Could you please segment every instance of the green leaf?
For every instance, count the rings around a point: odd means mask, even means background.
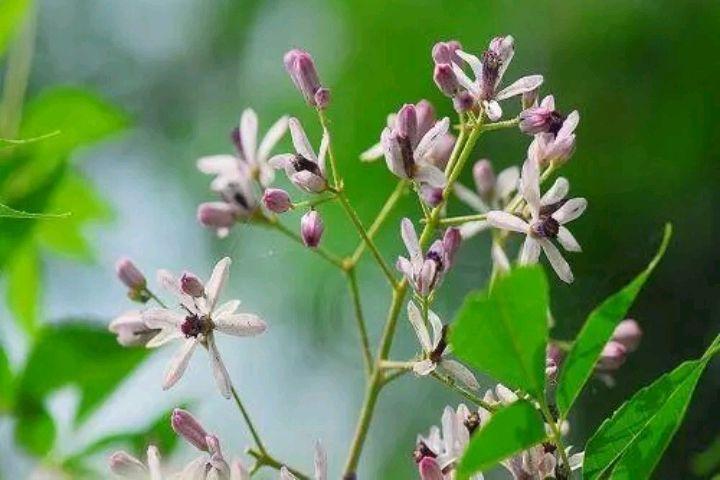
[[[61,133],[59,130],[55,130],[55,131],[35,137],[31,138],[17,139],[12,139],[0,138],[0,145],[5,144],[13,146],[20,145],[24,145],[44,140],[58,135]]]
[[[621,320],[625,318],[629,309],[642,287],[661,259],[665,252],[672,234],[672,225],[666,224],[662,242],[655,256],[645,270],[621,290],[608,298],[590,314],[564,362],[558,379],[556,393],[557,405],[562,416],[565,417],[591,375],[604,347],[611,337],[614,330]]]
[[[13,375],[10,366],[9,360],[4,350],[0,345],[0,415],[4,412],[10,410],[13,402]]]
[[[18,321],[21,328],[28,334],[33,336],[38,326],[38,314],[41,303],[39,297],[41,268],[36,248],[31,244],[23,247],[14,254],[7,268],[7,297],[8,307]]]
[[[42,404],[29,399],[25,399],[17,404],[15,414],[18,420],[16,424],[14,433],[17,444],[24,448],[26,452],[37,457],[44,457],[51,451],[55,441],[56,433],[56,428],[53,420]]]
[[[22,19],[29,5],[29,0],[2,0],[0,3],[0,57],[4,54],[9,41],[16,31],[16,28]]]
[[[458,475],[460,479],[466,479],[472,474],[492,468],[502,460],[512,455],[537,444],[545,440],[546,434],[543,420],[539,412],[528,401],[518,401],[494,413],[489,422],[473,435],[467,448],[459,464]]]
[[[685,362],[638,392],[618,409],[613,415],[603,423],[586,445],[583,477],[590,480],[604,478],[608,475],[612,479],[646,479],[650,476],[684,417],[696,385],[707,364],[717,350],[717,340],[702,359]]]
[[[536,266],[518,268],[498,280],[490,293],[477,292],[469,294],[456,317],[451,331],[450,340],[454,354],[469,364],[489,374],[501,382],[515,389],[522,389],[538,398],[542,398],[545,378],[545,352],[548,334],[547,313],[549,304],[547,283],[541,268]]]
[[[34,213],[26,212],[14,209],[6,205],[0,203],[0,217],[9,218],[18,218],[22,219],[39,218],[63,218],[69,216],[69,213],[60,213],[56,214],[46,213]]]

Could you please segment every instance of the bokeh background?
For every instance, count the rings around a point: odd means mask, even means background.
[[[470,51],[480,52],[493,35],[513,33],[517,52],[507,78],[535,72],[545,75],[544,93],[555,93],[560,109],[582,112],[577,152],[565,169],[574,194],[588,197],[591,206],[573,229],[585,252],[570,259],[578,280],[571,287],[554,280],[552,297],[559,337],[570,338],[593,306],[625,283],[646,264],[658,244],[664,222],[672,221],[676,231],[668,253],[631,311],[645,329],[644,343],[619,372],[614,390],[593,382],[573,419],[571,443],[578,444],[630,394],[682,361],[699,355],[718,331],[720,303],[718,132],[720,3],[708,1],[500,2],[408,0],[213,1],[181,0],[104,2],[49,0],[37,2],[37,38],[26,98],[32,99],[51,87],[70,86],[94,92],[126,113],[127,129],[92,147],[74,150],[70,164],[93,188],[70,198],[88,207],[78,224],[88,244],[55,249],[63,241],[41,241],[34,259],[41,278],[34,289],[12,288],[8,279],[13,260],[4,263],[3,287],[10,307],[0,310],[0,339],[13,370],[21,368],[33,343],[16,320],[18,307],[43,324],[81,318],[104,323],[132,306],[114,277],[113,260],[128,254],[151,276],[156,268],[190,269],[205,277],[221,255],[233,256],[230,293],[243,299],[244,308],[263,314],[271,328],[259,339],[220,341],[230,372],[275,455],[310,470],[313,440],[321,437],[330,454],[331,478],[340,473],[362,396],[362,370],[344,278],[305,251],[270,232],[242,226],[222,241],[195,223],[195,205],[211,198],[206,179],[194,169],[197,156],[233,151],[227,136],[245,106],[255,107],[264,130],[283,113],[299,116],[313,139],[319,139],[319,128],[283,71],[282,54],[292,46],[312,51],[324,82],[333,90],[331,117],[336,149],[348,191],[363,218],[369,222],[395,183],[382,164],[360,164],[357,154],[377,141],[387,113],[405,103],[429,98],[441,114],[451,114],[451,106],[433,86],[430,50],[435,41],[456,38]],[[161,393],[160,381],[171,347],[146,358],[107,401],[76,429],[77,390],[66,386],[54,392],[46,406],[58,423],[58,439],[49,459],[67,457],[105,434],[139,428],[177,403],[187,404],[224,441],[226,453],[240,453],[251,442],[233,406],[217,394],[201,351],[186,376],[171,392]],[[460,400],[434,383],[405,377],[382,393],[359,474],[361,478],[414,478],[411,452],[417,434],[438,423],[443,406]],[[684,422],[656,472],[656,478],[702,478],[691,466],[694,455],[708,448],[720,432],[720,365],[715,361],[703,377]],[[467,242],[437,304],[437,312],[448,321],[468,290],[484,287],[489,271],[486,237]],[[36,461],[13,440],[14,419],[0,418],[0,473],[5,478],[23,478],[36,471]],[[491,158],[498,167],[521,163],[530,140],[513,129],[483,137],[476,156]],[[367,260],[359,270],[367,317],[373,340],[378,336],[389,299],[376,268]],[[358,241],[339,211],[323,208],[327,228],[324,242],[329,249],[348,253]],[[401,252],[397,224],[402,215],[418,215],[416,204],[407,198],[377,240],[390,260]],[[403,319],[394,349],[396,359],[413,354],[415,339]],[[179,466],[192,452],[182,444],[168,461]],[[33,228],[41,232],[60,227],[47,221]],[[296,229],[298,217],[288,214],[287,223]],[[10,225],[0,235],[20,235]]]

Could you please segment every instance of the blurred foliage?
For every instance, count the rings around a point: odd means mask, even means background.
[[[2,0],[0,3],[0,58],[5,50],[9,41],[12,37],[19,22],[22,18],[28,7],[31,3],[31,0]]]

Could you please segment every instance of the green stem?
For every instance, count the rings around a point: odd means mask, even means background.
[[[235,402],[238,408],[241,413],[248,428],[255,443],[261,454],[265,456],[269,456],[267,451],[248,413],[240,399],[238,394],[234,386],[231,386],[231,392]]]
[[[519,121],[519,118],[515,118],[509,120],[492,123],[486,124],[482,126],[482,131],[485,132],[514,127],[518,125]]]
[[[538,399],[541,411],[552,432],[553,442],[556,445],[562,459],[565,469],[570,473],[570,465],[568,455],[562,440],[562,434],[554,418],[547,405],[547,402],[543,399]]]
[[[305,246],[304,243],[299,235],[285,226],[275,218],[269,218],[260,225],[266,225],[274,228],[289,238],[301,245]],[[342,260],[338,257],[330,252],[319,246],[310,250],[312,251],[331,264],[344,271],[344,266]]]
[[[347,279],[355,313],[356,321],[360,338],[363,361],[367,375],[370,376],[372,372],[373,360],[367,331],[361,304],[357,278],[355,268],[352,268],[346,271]]]
[[[475,404],[491,412],[496,411],[497,407],[494,405],[487,402],[469,390],[457,384],[451,378],[432,371],[431,377],[444,384]]]
[[[381,369],[390,370],[396,369],[407,370],[411,370],[416,362],[408,361],[400,361],[382,360],[379,365]]]
[[[154,300],[155,301],[163,308],[168,308],[166,304],[153,292],[148,288],[146,286],[144,289],[149,298]]]
[[[252,449],[248,449],[246,453],[256,459],[257,463],[253,470],[258,471],[263,465],[278,470],[280,470],[283,466],[296,477],[300,480],[310,480],[310,477],[296,469],[282,463],[270,455],[266,452],[259,451]]]
[[[485,220],[487,215],[485,214],[472,214],[470,215],[460,216],[444,218],[439,220],[438,223],[439,226],[449,226],[460,225],[464,224],[468,222]]]
[[[339,190],[341,188],[337,166],[336,159],[332,147],[332,142],[328,141],[328,147],[327,154],[330,160],[331,174],[333,179],[333,183],[334,189]],[[322,127],[325,135],[326,133],[329,137],[329,124],[328,119],[324,110],[319,108],[318,107],[317,111],[320,123]]]
[[[292,204],[292,209],[296,209],[307,208],[307,207],[312,208],[322,204],[336,199],[336,196],[334,194],[328,196],[316,198],[295,203]]]

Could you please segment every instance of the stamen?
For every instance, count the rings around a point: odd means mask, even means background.
[[[305,157],[298,153],[294,157],[292,162],[293,168],[297,171],[309,171],[315,175],[322,176],[321,172],[318,165]]]

